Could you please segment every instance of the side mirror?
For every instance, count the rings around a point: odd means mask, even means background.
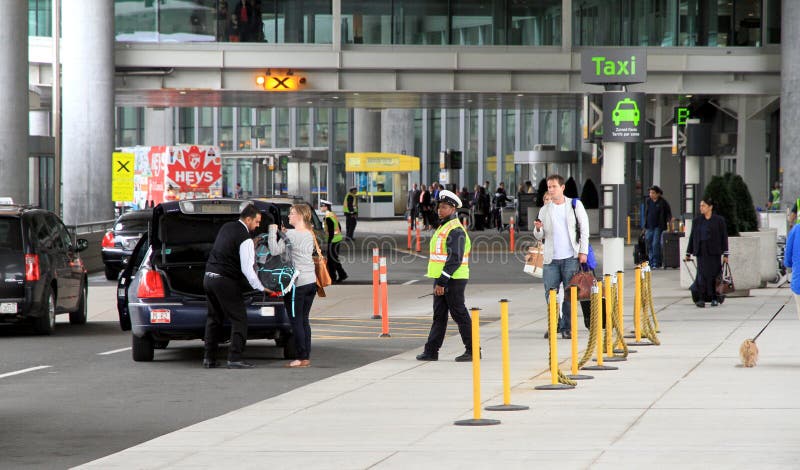
[[[75,251],[78,252],[86,250],[88,248],[89,244],[88,240],[84,239],[80,238],[82,239],[77,239],[75,247]]]

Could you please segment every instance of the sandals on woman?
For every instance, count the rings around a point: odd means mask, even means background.
[[[305,368],[310,367],[310,360],[302,360],[296,359],[285,365],[287,366],[284,367],[291,368]]]

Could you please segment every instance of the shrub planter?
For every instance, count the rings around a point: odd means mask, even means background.
[[[768,282],[772,282],[776,279],[777,267],[776,261],[777,253],[777,229],[764,228],[756,232],[740,232],[740,236],[751,236],[759,238],[758,254],[759,270],[761,278],[761,287],[765,287]]]
[[[759,237],[753,236],[738,236],[729,238],[729,261],[736,290],[732,297],[749,296],[749,290],[761,287],[761,270],[752,268],[760,265],[759,258]],[[688,289],[692,283],[693,270],[691,274],[687,271],[686,263],[681,262],[680,287]],[[686,249],[688,245],[688,237],[684,237],[680,239],[681,260],[685,257]]]

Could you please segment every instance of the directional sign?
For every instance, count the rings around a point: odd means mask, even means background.
[[[118,202],[134,202],[134,169],[135,153],[114,152],[112,156],[112,200]]]
[[[607,142],[640,142],[644,139],[646,102],[644,93],[606,92],[603,95],[603,140]]]

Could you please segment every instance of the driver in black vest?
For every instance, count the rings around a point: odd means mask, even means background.
[[[204,368],[217,368],[216,356],[225,317],[231,322],[231,334],[227,365],[228,369],[248,369],[256,366],[241,359],[247,336],[247,316],[243,293],[246,280],[254,290],[272,293],[260,283],[254,268],[255,255],[254,244],[250,234],[260,225],[261,215],[253,205],[249,204],[241,211],[239,220],[225,223],[218,233],[207,262],[203,284],[208,300],[208,312],[205,333],[205,350],[203,364]]]

